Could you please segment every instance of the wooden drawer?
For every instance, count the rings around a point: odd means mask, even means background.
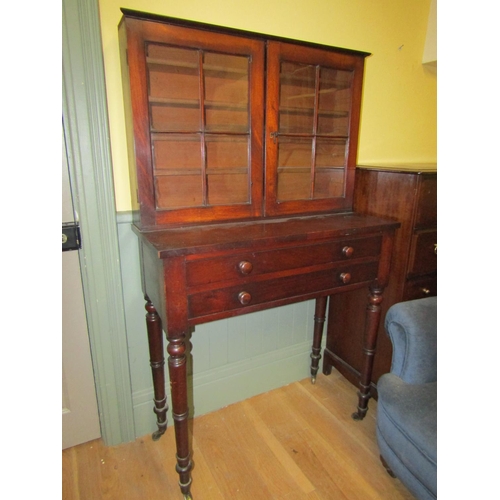
[[[371,281],[377,277],[378,267],[378,261],[356,264],[340,264],[330,266],[320,271],[300,274],[267,280],[263,277],[257,278],[252,281],[225,288],[218,288],[189,295],[188,300],[188,313],[190,319],[228,311],[296,297],[303,297],[319,291],[326,291],[359,283]]]
[[[410,255],[408,269],[408,276],[415,276],[432,273],[437,270],[437,231],[435,230],[416,232],[412,238],[410,251]]]
[[[437,275],[432,277],[428,277],[418,278],[411,279],[406,282],[403,297],[403,301],[418,299],[427,297],[432,296],[437,296]]]
[[[257,276],[270,273],[310,267],[336,262],[347,261],[360,258],[375,257],[379,255],[381,247],[381,236],[377,235],[366,238],[349,238],[331,242],[289,247],[275,250],[228,254],[212,258],[188,260],[186,264],[186,280],[189,287]]]

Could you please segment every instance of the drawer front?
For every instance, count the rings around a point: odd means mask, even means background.
[[[343,287],[354,284],[371,281],[377,277],[378,261],[351,265],[345,264],[314,272],[267,280],[259,279],[236,286],[206,291],[189,295],[188,300],[188,307],[190,319],[253,306],[289,298],[305,296],[308,294]]]
[[[403,301],[418,299],[427,297],[432,296],[437,296],[437,276],[432,277],[416,278],[406,281],[403,297]]]
[[[408,273],[410,276],[434,273],[437,269],[437,231],[426,231],[424,232],[418,232],[413,235],[411,244],[409,265],[408,268]]]
[[[376,235],[369,238],[357,238],[344,239],[326,243],[313,244],[266,251],[261,251],[233,254],[212,258],[193,260],[186,262],[186,273],[187,285],[190,287],[262,275],[264,274],[337,262],[348,261],[353,259],[378,256],[381,249],[381,236]]]

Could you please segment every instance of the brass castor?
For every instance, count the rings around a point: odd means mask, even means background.
[[[153,432],[152,436],[152,440],[154,441],[158,441],[165,432],[165,429],[158,430],[154,432]]]
[[[356,421],[360,421],[364,419],[365,415],[358,411],[352,414],[352,419]]]

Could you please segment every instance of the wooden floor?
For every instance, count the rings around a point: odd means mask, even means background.
[[[298,500],[376,499],[385,500],[414,499],[398,480],[391,478],[380,463],[375,434],[376,402],[371,400],[367,417],[359,423],[350,418],[357,402],[356,389],[335,371],[330,376],[318,375],[315,386],[307,379],[252,398],[192,420],[193,480],[191,491],[194,500],[265,500],[269,499]],[[150,500],[183,499],[177,484],[178,477],[175,471],[175,447],[173,425],[159,441],[153,442],[148,435],[127,444],[106,448],[99,439],[63,451],[63,500]]]

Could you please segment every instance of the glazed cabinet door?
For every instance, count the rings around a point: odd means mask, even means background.
[[[263,182],[262,147],[264,92],[264,43],[257,40],[150,21],[127,19],[122,29],[122,45],[126,50],[127,67],[130,86],[138,193],[143,227],[184,223],[196,223],[220,220],[233,220],[260,216],[262,211]]]
[[[269,41],[267,49],[266,158],[266,201],[265,205],[266,215],[278,215],[308,213],[347,209],[352,207],[364,60],[362,56],[279,42]]]

